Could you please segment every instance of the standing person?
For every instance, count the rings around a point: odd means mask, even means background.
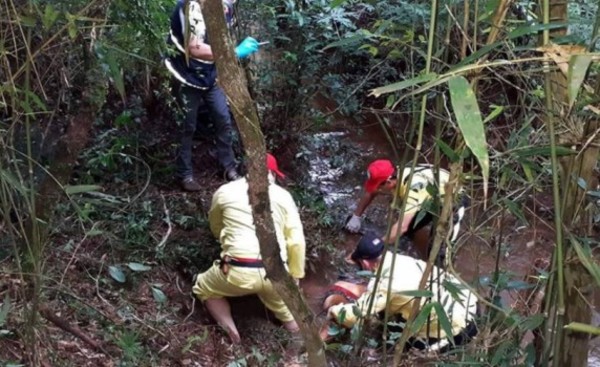
[[[423,204],[432,197],[427,189],[428,185],[436,185],[437,177],[433,166],[426,164],[417,165],[413,174],[411,181],[407,183],[412,166],[404,167],[401,178],[399,178],[394,166],[390,160],[376,160],[369,164],[367,172],[368,176],[364,186],[364,193],[358,203],[356,208],[346,223],[345,229],[352,233],[357,233],[361,230],[362,221],[361,217],[377,195],[381,193],[395,193],[399,182],[401,186],[399,192],[400,196],[408,195],[402,221],[395,222],[388,235],[384,239],[385,243],[392,244],[398,235],[412,236],[417,231],[431,222],[433,216],[426,211],[422,216],[417,215],[422,209]],[[439,169],[439,183],[437,187],[439,194],[444,195],[444,187],[449,178],[449,172],[443,169]]]
[[[213,266],[197,277],[192,291],[205,305],[211,315],[226,331],[234,343],[240,343],[240,336],[232,317],[229,303],[225,297],[233,297],[256,294],[268,309],[272,311],[288,331],[295,333],[300,331],[289,310],[274,289],[271,282],[267,279],[261,258],[259,244],[255,229],[248,193],[248,184],[245,177],[221,186],[214,194],[209,215],[209,221],[211,230],[221,243],[221,259],[214,262]],[[269,196],[273,219],[282,259],[286,265],[291,276],[297,280],[305,276],[305,240],[298,210],[289,192],[276,184],[274,175],[283,178],[283,174],[279,171],[276,159],[268,153],[267,158],[267,167],[269,171]]]
[[[198,118],[198,110],[204,103],[208,109],[216,131],[216,154],[226,180],[231,181],[240,177],[236,167],[237,165],[232,147],[232,121],[224,92],[217,84],[217,72],[211,47],[209,43],[205,24],[201,11],[200,4],[195,0],[179,0],[171,18],[171,27],[168,42],[174,49],[174,53],[165,59],[165,65],[174,78],[176,86],[176,95],[185,112],[180,141],[181,145],[177,159],[177,176],[181,181],[182,188],[187,191],[199,191],[202,187],[194,180],[192,165],[192,142]],[[234,50],[239,58],[244,58],[259,50],[259,44],[255,39],[248,37]],[[229,24],[233,18],[233,0],[225,0],[224,5],[226,18]]]
[[[384,255],[385,247],[383,241],[373,233],[363,235],[351,257],[361,269],[376,273],[381,266],[381,278],[378,284],[373,277],[364,292],[355,302],[348,302],[331,306],[328,312],[329,320],[340,324],[344,327],[351,328],[360,318],[379,314],[389,307],[389,314],[399,317],[399,322],[406,322],[411,314],[413,297],[409,292],[419,290],[419,284],[426,266],[425,262],[408,256],[396,254],[395,264],[392,269],[393,252],[389,251]],[[439,323],[439,317],[434,306],[427,321],[417,332],[416,336],[409,341],[410,346],[420,349],[441,350],[448,348],[450,344],[459,345],[465,343],[478,333],[474,319],[477,309],[477,297],[465,290],[455,277],[434,266],[432,276],[426,284],[432,295],[428,302],[437,302],[444,311],[451,325],[452,335],[448,335]],[[374,300],[370,314],[367,313],[372,296]],[[321,334],[322,338],[326,338],[328,334]],[[391,292],[387,292],[391,282]]]

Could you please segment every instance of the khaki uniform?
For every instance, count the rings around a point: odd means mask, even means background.
[[[248,197],[248,182],[243,178],[221,186],[214,195],[209,213],[209,221],[211,230],[221,243],[221,258],[228,257],[242,259],[261,259],[260,250]],[[274,290],[270,281],[266,279],[265,268],[253,268],[229,265],[225,274],[218,259],[208,271],[198,275],[192,291],[200,300],[256,294],[270,311],[281,321],[285,323],[294,319],[282,299]],[[289,193],[272,182],[269,186],[270,204],[281,256],[291,276],[297,279],[303,278],[305,274],[305,239],[297,207]]]
[[[436,185],[437,177],[435,170],[430,165],[416,165],[410,185],[406,182],[410,174],[411,167],[404,168],[402,176],[400,180],[400,194],[402,198],[408,191],[407,201],[405,209],[405,213],[414,213],[419,211],[424,202],[431,198],[431,196],[427,190],[427,185]],[[439,169],[439,185],[437,185],[440,196],[443,196],[444,192],[444,188],[449,179],[449,172],[443,169]]]
[[[402,316],[405,320],[410,317],[412,306],[410,301],[414,298],[402,292],[417,290],[425,267],[426,263],[408,256],[396,254],[395,267],[391,268],[393,253],[387,251],[382,267],[382,276],[375,292],[375,279],[371,280],[365,293],[354,303],[332,306],[329,311],[330,317],[341,322],[344,327],[351,328],[358,320],[360,316],[366,315],[372,294],[375,298],[370,315],[375,315],[384,310],[389,299],[389,310],[391,314]],[[450,283],[460,290],[462,287],[456,278],[443,272],[437,278],[438,270],[435,266],[433,272],[434,279],[427,287],[434,295],[430,302],[439,302],[445,311],[452,326],[453,335],[458,335],[474,317],[476,313],[477,301],[476,296],[465,290],[459,291],[456,298],[443,286],[444,282]],[[430,315],[430,323],[423,326],[416,335],[422,338],[430,337],[440,339],[446,337],[444,330],[440,328],[440,332],[438,336],[438,316],[433,309]],[[388,297],[388,286],[391,281],[391,292]],[[354,310],[357,306],[359,312],[357,317]]]

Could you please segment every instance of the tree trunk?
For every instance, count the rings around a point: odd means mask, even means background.
[[[267,275],[291,312],[299,326],[306,345],[310,366],[327,366],[324,345],[319,336],[315,316],[308,307],[293,279],[286,270],[279,254],[279,247],[274,228],[271,212],[268,190],[265,143],[255,105],[248,91],[247,84],[242,68],[238,65],[231,40],[228,34],[221,0],[204,0],[202,4],[202,11],[206,24],[218,72],[220,83],[226,94],[241,136],[247,158],[249,197],[261,253]]]
[[[564,210],[564,224],[575,236],[588,237],[594,237],[593,231],[589,225],[591,219],[589,211],[585,208],[588,201],[585,192],[572,177],[582,178],[590,188],[594,175],[594,170],[600,150],[598,146],[599,141],[596,137],[596,144],[590,144],[585,148],[581,147],[596,131],[599,125],[598,121],[590,121],[586,123],[580,119],[573,119],[585,126],[581,140],[578,145],[583,149],[578,156],[565,158],[562,165],[565,174],[563,178],[564,183],[563,187],[568,187],[566,204]],[[592,301],[594,280],[582,264],[578,256],[573,249],[569,249],[566,256],[565,267],[565,325],[575,322],[591,325],[591,317],[590,302]],[[560,366],[587,366],[589,342],[590,338],[588,334],[569,331],[565,331],[561,343],[562,352]]]
[[[576,236],[585,237],[593,236],[589,223],[589,213],[586,208],[587,200],[585,190],[579,186],[578,181],[583,179],[589,187],[592,181],[599,151],[596,138],[596,144],[590,141],[598,126],[598,122],[584,119],[575,112],[570,111],[568,105],[568,80],[566,74],[558,69],[550,72],[547,92],[551,98],[548,119],[552,119],[557,127],[555,135],[558,145],[577,146],[578,155],[565,157],[560,160],[560,186],[562,202],[561,224],[564,229]],[[579,259],[569,241],[563,235],[562,240],[565,245],[563,260],[564,280],[564,305],[558,304],[558,317],[564,318],[553,331],[560,335],[560,339],[555,341],[560,347],[555,349],[553,365],[558,366],[580,367],[587,366],[589,334],[558,329],[572,322],[591,324],[590,300],[594,281]],[[549,22],[564,22],[568,21],[567,4],[564,0],[549,0]],[[550,31],[550,40],[554,37],[566,35],[566,27]],[[553,297],[548,292],[546,297]],[[549,298],[544,302],[552,302]],[[567,60],[569,55],[564,55]]]

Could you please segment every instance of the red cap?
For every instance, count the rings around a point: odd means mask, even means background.
[[[285,178],[285,175],[279,170],[277,161],[275,157],[269,153],[267,153],[267,169],[275,173],[281,178]]]
[[[368,178],[365,184],[365,188],[366,192],[371,193],[375,192],[379,187],[393,175],[395,169],[390,160],[374,160],[368,167]]]

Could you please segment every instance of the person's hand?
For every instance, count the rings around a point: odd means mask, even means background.
[[[241,59],[245,58],[254,53],[255,52],[257,52],[259,48],[259,44],[257,40],[251,37],[248,37],[242,41],[235,49],[236,56]]]
[[[352,214],[352,215],[347,222],[345,226],[345,229],[351,233],[357,233],[360,231],[361,225],[361,217],[354,214]]]

